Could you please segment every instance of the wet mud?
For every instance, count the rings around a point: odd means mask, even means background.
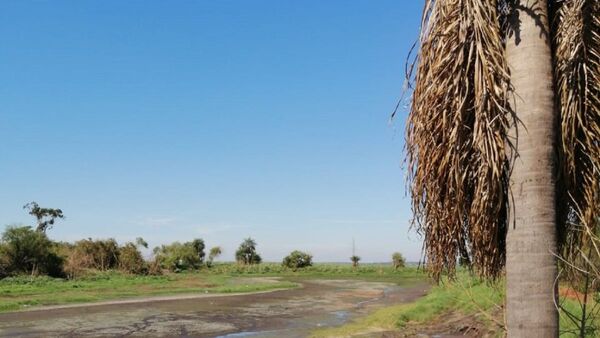
[[[31,311],[0,314],[0,335],[8,337],[228,337],[305,337],[313,330],[320,327],[331,327],[341,325],[358,316],[362,316],[383,306],[412,301],[424,295],[428,288],[425,283],[405,287],[387,283],[346,280],[300,280],[301,288],[262,293],[220,296],[204,296],[200,298],[176,298],[148,299],[143,301],[106,303],[92,306],[57,307]]]

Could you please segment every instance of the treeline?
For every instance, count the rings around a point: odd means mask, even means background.
[[[210,269],[215,259],[222,254],[222,249],[217,246],[210,249],[207,257],[205,243],[201,237],[188,242],[175,242],[153,248],[152,259],[146,260],[140,250],[149,248],[147,242],[140,238],[120,245],[115,239],[84,239],[72,243],[50,240],[46,233],[54,224],[56,220],[65,217],[60,209],[41,208],[37,203],[32,202],[24,206],[36,219],[38,225],[35,229],[29,226],[10,226],[5,229],[0,240],[0,279],[9,276],[28,274],[33,275],[45,275],[64,278],[76,278],[91,272],[98,271],[118,270],[126,273],[158,275],[168,271],[175,272],[205,268]],[[262,258],[257,251],[257,242],[251,238],[246,238],[239,246],[235,253],[236,262],[243,267],[262,263]],[[283,259],[282,266],[294,270],[312,266],[312,255],[295,249]],[[404,259],[400,253],[394,253],[392,260],[396,269],[404,266]],[[352,256],[353,267],[357,267],[360,257]]]
[[[203,266],[210,267],[214,259],[221,254],[221,247],[213,247],[206,258],[204,241],[198,238],[186,243],[176,242],[154,248],[152,259],[146,260],[141,252],[141,248],[147,248],[148,244],[141,238],[137,238],[135,242],[127,242],[121,245],[114,239],[83,239],[73,243],[54,241],[48,238],[45,232],[34,229],[28,226],[9,226],[4,230],[0,243],[0,278],[8,276],[25,274],[36,275],[48,275],[54,277],[75,278],[92,271],[98,271],[119,270],[123,272],[134,274],[161,274],[165,271],[175,272],[199,269]]]

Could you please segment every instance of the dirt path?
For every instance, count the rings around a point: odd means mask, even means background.
[[[386,283],[345,280],[305,280],[300,282],[304,286],[298,289],[259,293],[222,296],[216,295],[201,295],[193,298],[165,297],[139,302],[113,302],[88,306],[62,307],[33,311],[0,314],[0,335],[11,337],[99,337],[112,336],[160,337],[169,336],[204,337],[305,337],[313,328],[340,325],[354,317],[363,315],[377,308],[387,305],[412,301],[425,293],[427,285],[401,287]]]

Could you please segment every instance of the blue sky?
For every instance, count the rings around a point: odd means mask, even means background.
[[[293,249],[308,250],[319,261],[346,261],[351,254],[354,236],[358,255],[365,261],[387,261],[393,251],[401,251],[411,260],[418,260],[421,246],[418,235],[409,231],[410,206],[406,196],[402,157],[405,111],[391,124],[388,117],[402,91],[405,59],[418,31],[422,1],[235,1],[0,1],[0,55],[0,225],[34,223],[21,206],[33,200],[44,206],[62,208],[67,217],[48,232],[51,238],[65,240],[114,237],[122,242],[142,235],[151,245],[203,237],[209,246],[222,245],[225,260],[232,259],[235,248],[247,235],[256,239],[264,259],[276,261]]]

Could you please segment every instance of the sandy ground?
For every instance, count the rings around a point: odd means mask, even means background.
[[[345,280],[303,280],[299,289],[247,294],[215,295],[194,295],[154,298],[131,301],[106,302],[101,304],[54,307],[31,311],[0,314],[0,335],[10,337],[160,337],[170,336],[197,337],[304,337],[315,328],[341,325],[354,317],[364,315],[377,308],[388,305],[412,301],[424,294],[428,288],[425,284],[408,287],[402,287],[386,283]]]

